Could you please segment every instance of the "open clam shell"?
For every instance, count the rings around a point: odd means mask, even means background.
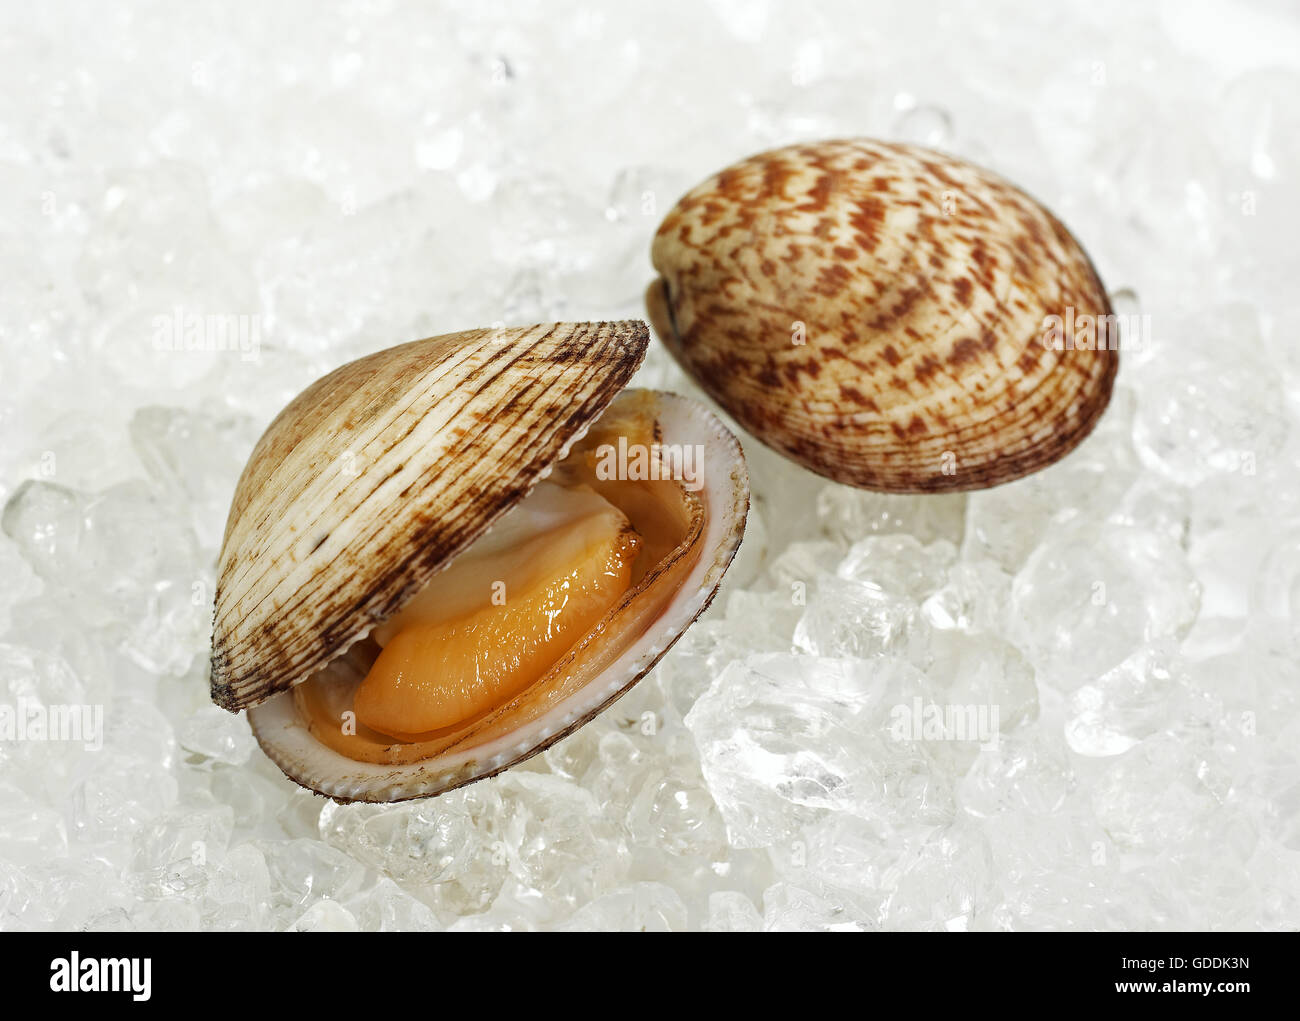
[[[647,308],[656,332],[687,372],[751,434],[817,473],[856,486],[889,492],[932,492],[987,488],[1028,474],[1064,456],[1088,434],[1107,405],[1118,365],[1117,327],[1105,292],[1083,248],[1049,210],[1002,178],[965,161],[914,146],[857,139],[798,145],[761,154],[729,167],[692,190],[667,214],[652,243],[652,262],[660,275],[647,292]]]
[[[442,567],[524,496],[625,385],[643,358],[648,339],[643,323],[625,322],[472,331],[399,345],[348,363],[309,386],[278,415],[257,444],[236,487],[219,561],[210,680],[213,701],[232,711],[249,708],[304,679],[392,614]]]
[[[249,707],[249,722],[264,751],[296,782],[339,800],[394,801],[433,795],[495,773],[536,753],[592,718],[639,680],[708,605],[742,537],[749,485],[738,442],[706,408],[676,395],[620,389],[643,355],[647,335],[642,324],[561,324],[529,330],[479,331],[396,348],[343,368],[309,388],[273,424],[252,458],[235,501],[222,560],[212,671],[213,698],[229,708]],[[334,708],[345,707],[376,657],[375,627],[403,608],[431,579],[492,530],[545,477],[547,486],[575,485],[608,499],[647,537],[648,559],[617,603],[535,682],[465,721],[401,742],[367,731],[343,738],[334,732]],[[596,453],[629,442],[692,453],[694,486],[670,476],[631,483],[595,471]],[[369,453],[346,482],[331,479],[338,461],[348,451]],[[321,507],[318,493],[337,506]]]

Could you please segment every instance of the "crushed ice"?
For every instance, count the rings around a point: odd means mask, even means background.
[[[1295,340],[1300,25],[1275,5],[1088,5],[1071,13],[1006,2],[933,17],[926,4],[898,3],[889,18],[718,0],[642,11],[544,5],[499,20],[469,5],[452,14],[368,4],[189,10],[60,4],[4,15],[0,134],[0,371],[0,703],[104,706],[103,748],[52,740],[0,741],[0,928],[542,928],[1293,928],[1300,917],[1300,347]],[[1069,459],[1031,479],[972,496],[886,497],[820,483],[747,440],[756,497],[744,550],[714,607],[645,682],[598,720],[521,768],[430,802],[342,807],[295,788],[260,754],[243,721],[210,706],[204,682],[214,563],[232,486],[257,434],[290,396],[333,365],[393,342],[492,323],[640,317],[650,232],[683,189],[737,157],[789,140],[847,134],[889,136],[950,148],[1023,182],[1077,230],[1138,333],[1102,427]],[[999,707],[997,741],[969,732],[900,741],[891,729],[914,706]],[[693,391],[657,348],[637,381]]]

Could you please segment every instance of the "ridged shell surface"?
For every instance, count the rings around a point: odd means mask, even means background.
[[[912,146],[864,140],[845,140],[794,146],[762,154],[728,168],[689,192],[666,217],[653,240],[652,261],[659,274],[646,299],[656,331],[685,369],[746,429],[771,446],[829,479],[896,493],[980,489],[1023,476],[1065,455],[1090,431],[1108,402],[1118,363],[1112,317],[1108,298],[1086,254],[1067,229],[1038,202],[1000,177],[960,159]],[[1060,317],[1059,345],[1052,338],[1053,317]]]
[[[256,705],[301,681],[393,613],[437,571],[529,491],[623,388],[644,357],[648,336],[641,322],[559,324],[471,331],[400,345],[348,363],[311,385],[282,411],[259,441],[237,485],[219,561],[211,670],[212,700],[233,711]]]

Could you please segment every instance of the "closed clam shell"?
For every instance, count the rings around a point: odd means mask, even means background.
[[[655,330],[683,367],[750,433],[813,471],[851,485],[893,493],[981,489],[1021,477],[1063,457],[1089,433],[1107,405],[1119,362],[1110,304],[1091,262],[1071,233],[1038,202],[999,176],[956,158],[912,146],[861,139],[792,146],[755,156],[724,170],[688,193],[665,218],[652,243],[652,261],[659,275],[646,296]]]
[[[256,446],[237,484],[219,560],[210,678],[212,700],[233,712],[255,706],[305,679],[391,615],[439,570],[528,492],[623,388],[644,357],[649,335],[641,322],[559,324],[471,331],[403,344],[348,363],[309,386],[276,417]]]

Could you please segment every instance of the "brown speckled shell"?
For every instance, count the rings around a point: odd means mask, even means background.
[[[387,617],[530,490],[624,387],[644,357],[649,335],[643,323],[631,321],[469,331],[401,345],[346,364],[310,386],[280,413],[258,443],[237,485],[219,561],[211,669],[211,698],[232,712],[257,705],[308,677]]]
[[[1085,317],[1110,316],[1110,303],[1088,257],[1066,228],[1035,200],[994,174],[952,157],[907,145],[850,140],[793,146],[749,158],[689,192],[665,218],[653,242],[652,261],[659,274],[646,298],[655,330],[683,367],[753,435],[822,476],[857,486],[890,492],[932,492],[986,488],[1026,475],[1064,456],[1090,432],[1108,402],[1119,360],[1114,337],[1092,350],[1044,342],[1050,315],[1075,323],[1079,344],[1090,344]]]

